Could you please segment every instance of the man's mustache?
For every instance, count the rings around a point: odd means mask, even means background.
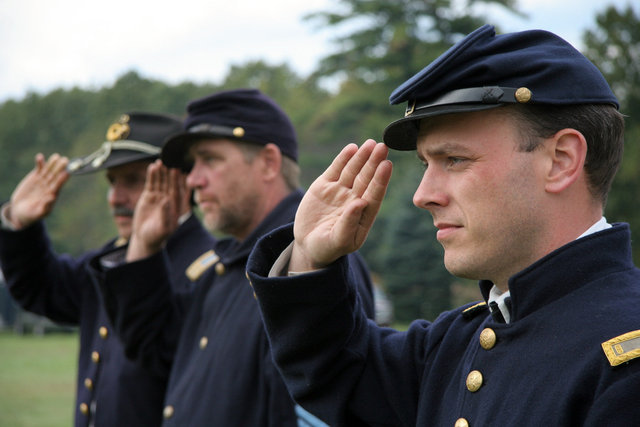
[[[124,216],[133,217],[134,211],[135,210],[125,207],[115,207],[111,209],[112,216]]]

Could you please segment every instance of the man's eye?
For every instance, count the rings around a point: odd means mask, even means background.
[[[466,159],[459,157],[455,157],[451,156],[453,157],[448,157],[447,160],[449,166],[453,166],[458,164],[464,162]]]

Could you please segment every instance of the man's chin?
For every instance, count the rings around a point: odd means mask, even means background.
[[[115,223],[118,234],[119,237],[127,240],[130,238],[132,229],[132,223],[131,219],[117,218],[115,218]]]

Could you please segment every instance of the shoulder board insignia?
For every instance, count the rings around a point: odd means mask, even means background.
[[[216,263],[220,259],[214,250],[209,250],[196,259],[185,271],[186,276],[192,281],[196,280],[209,268]]]
[[[483,312],[487,310],[487,306],[486,302],[480,302],[467,308],[462,311],[462,316],[466,319],[470,319]]]
[[[616,366],[636,358],[640,357],[640,330],[629,332],[602,343],[603,350],[608,359],[611,366]]]

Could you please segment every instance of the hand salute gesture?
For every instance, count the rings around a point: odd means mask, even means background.
[[[69,159],[53,153],[46,161],[42,153],[38,153],[35,158],[35,168],[22,179],[12,194],[9,206],[5,213],[7,219],[18,229],[22,229],[47,216],[52,210],[62,187],[69,177],[66,167]]]
[[[151,255],[161,250],[169,236],[177,229],[180,215],[189,210],[189,194],[187,190],[185,177],[179,170],[166,168],[160,160],[156,161],[148,166],[145,187],[136,205],[133,220],[133,225],[131,239],[127,253],[127,261],[134,261]]]
[[[322,175],[315,180],[305,195],[297,211],[294,227],[294,245],[288,271],[302,272],[325,267],[340,257],[357,250],[362,246],[372,226],[385,194],[390,179],[392,168],[391,162],[387,160],[388,148],[383,144],[368,139],[359,149],[354,143],[346,146]]]

